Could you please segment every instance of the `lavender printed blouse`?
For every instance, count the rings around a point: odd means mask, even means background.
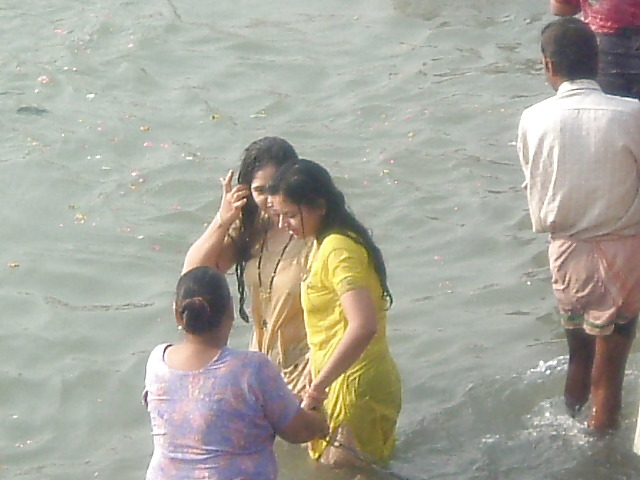
[[[286,426],[299,411],[297,399],[287,388],[278,370],[263,353],[238,351],[225,347],[215,359],[199,371],[180,371],[169,368],[164,361],[164,353],[170,344],[160,344],[152,351],[148,359],[143,397],[150,415],[154,449],[145,480],[276,480],[277,466],[273,448],[275,432]]]

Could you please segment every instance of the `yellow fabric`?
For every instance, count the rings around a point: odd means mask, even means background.
[[[383,298],[380,283],[365,249],[350,238],[339,234],[331,234],[324,239],[313,254],[308,276],[303,283],[302,297],[308,341],[310,348],[312,372],[314,376],[318,374],[332,355],[345,332],[347,322],[340,303],[340,295],[357,288],[366,287],[371,291],[377,311],[378,332],[359,359],[329,387],[329,393],[324,405],[332,433],[344,424],[353,432],[359,449],[368,455],[381,461],[388,461],[395,443],[395,429],[401,406],[401,383],[397,367],[389,351],[386,335],[386,302]],[[320,439],[309,444],[312,458],[319,459],[328,444]]]
[[[294,239],[287,247],[276,269],[276,265],[289,236],[288,234],[269,239],[262,253],[261,272],[262,289],[258,276],[258,262],[260,254],[260,246],[245,267],[245,284],[251,296],[251,315],[254,325],[250,348],[264,353],[279,367],[288,386],[295,394],[302,394],[305,388],[304,374],[308,366],[308,348],[300,298],[300,288],[312,243]],[[269,286],[272,275],[274,281],[270,292]]]

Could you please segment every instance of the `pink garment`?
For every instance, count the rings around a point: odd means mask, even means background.
[[[627,27],[640,27],[640,1],[634,0],[555,0],[559,3],[574,6],[580,6],[583,14],[583,19],[596,33],[613,33],[620,28]]]
[[[564,328],[576,328],[583,327],[587,333],[594,335],[606,335],[611,333],[616,323],[624,323],[638,316],[640,312],[640,235],[634,236],[608,236],[579,241],[567,239],[552,239],[549,248],[549,257],[553,288],[563,320]]]

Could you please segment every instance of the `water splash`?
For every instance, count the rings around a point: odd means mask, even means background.
[[[567,369],[568,361],[568,356],[564,355],[548,361],[544,361],[540,360],[537,366],[529,370],[526,375],[541,373],[545,375],[550,375]]]

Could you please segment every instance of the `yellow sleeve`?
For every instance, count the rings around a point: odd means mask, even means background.
[[[322,250],[324,250],[326,279],[327,284],[332,286],[332,287],[339,297],[349,291],[368,285],[367,279],[369,267],[367,251],[353,240],[343,235],[338,234],[334,234],[327,237],[322,243]]]

